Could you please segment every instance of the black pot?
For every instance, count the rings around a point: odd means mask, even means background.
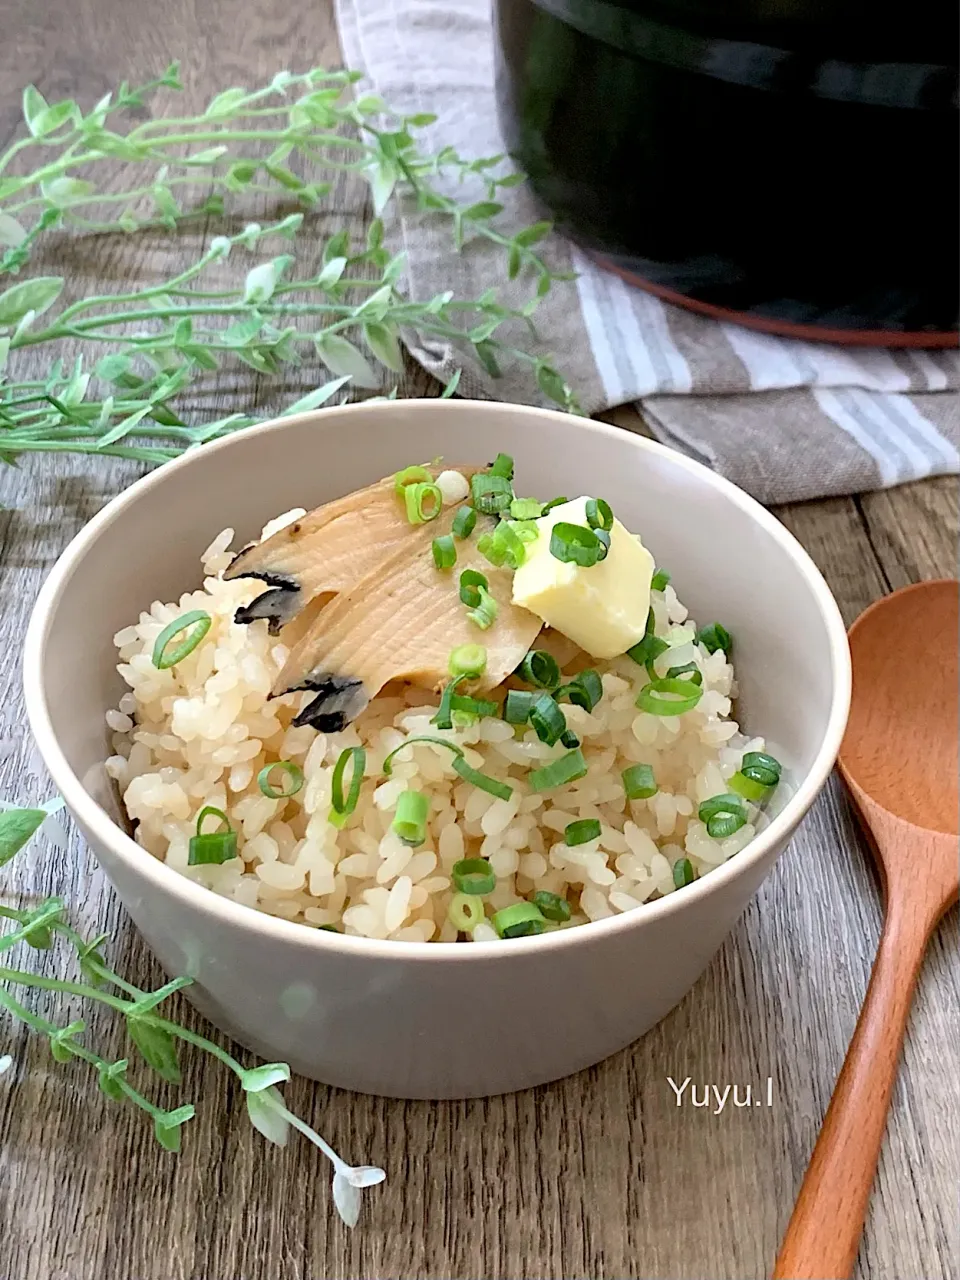
[[[912,4],[881,6],[861,0],[495,0],[498,51],[497,88],[502,126],[511,150],[558,223],[604,264],[671,301],[766,330],[835,341],[928,347],[955,345],[958,324],[957,5],[946,0],[912,0]]]

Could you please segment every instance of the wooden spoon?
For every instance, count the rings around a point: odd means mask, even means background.
[[[872,839],[885,890],[885,921],[864,1005],[775,1266],[774,1280],[845,1280],[853,1269],[876,1167],[909,1009],[927,943],[937,923],[958,896],[958,582],[942,580],[909,586],[875,603],[858,618],[849,632],[853,666],[853,695],[850,718],[839,756],[839,768]]]

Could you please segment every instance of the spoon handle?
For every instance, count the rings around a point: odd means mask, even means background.
[[[927,912],[900,908],[896,900],[890,903],[863,1007],[775,1265],[774,1280],[847,1280],[855,1262],[881,1145],[909,1009],[929,934],[935,922]]]

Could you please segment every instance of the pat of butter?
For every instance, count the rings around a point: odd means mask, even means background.
[[[537,541],[527,544],[525,562],[514,574],[512,603],[527,609],[597,659],[607,659],[623,653],[644,636],[650,601],[651,582],[655,567],[652,555],[616,518],[610,531],[610,546],[605,559],[587,568],[557,559],[549,552],[552,527],[561,522],[587,526],[585,496],[558,506],[536,521],[539,531]]]

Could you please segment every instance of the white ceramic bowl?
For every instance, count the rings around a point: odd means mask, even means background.
[[[269,1059],[288,1061],[295,1071],[347,1089],[416,1099],[479,1096],[540,1084],[593,1064],[630,1043],[665,1015],[693,985],[741,914],[822,786],[835,760],[849,708],[850,666],[845,631],[836,604],[816,567],[793,537],[753,499],[691,460],[626,431],[560,413],[484,402],[430,400],[393,402],[327,409],[246,430],[170,463],[133,485],[98,514],[71,543],[42,587],[28,631],[24,667],[29,721],[53,780],[132,918],[167,972],[196,977],[188,994],[213,1023]],[[296,505],[310,508],[423,458],[484,462],[501,449],[514,455],[521,484],[542,494],[587,492],[603,496],[671,572],[680,596],[702,622],[720,618],[735,636],[740,718],[781,749],[795,791],[767,829],[743,852],[692,886],[625,915],[539,937],[469,945],[381,942],[311,930],[230,902],[178,875],[137,846],[119,824],[118,800],[101,764],[108,751],[104,713],[123,693],[111,637],[155,599],[174,599],[200,581],[199,554],[223,527],[234,526],[239,542],[256,536],[267,519]]]

